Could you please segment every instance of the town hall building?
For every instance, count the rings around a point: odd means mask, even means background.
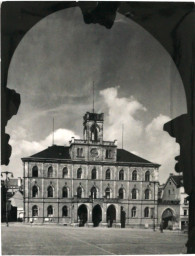
[[[57,223],[65,225],[94,227],[98,226],[107,227],[153,227],[157,222],[158,183],[159,165],[146,160],[123,149],[117,148],[117,141],[104,141],[103,136],[104,113],[93,113],[87,112],[83,118],[83,139],[71,138],[69,146],[61,146],[53,145],[44,150],[29,157],[22,158],[24,169],[24,219],[26,223]]]

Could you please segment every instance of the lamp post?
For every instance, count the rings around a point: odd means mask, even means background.
[[[153,182],[154,187],[154,193],[153,191],[154,195],[154,204],[152,217],[153,219],[153,231],[155,231],[155,183],[157,182],[154,181],[152,182],[149,183],[150,187]]]
[[[4,171],[6,172],[1,172],[1,176],[2,178],[4,173],[5,175],[5,181],[6,195],[6,220],[7,228],[9,226],[8,221],[8,202],[7,198],[8,200],[7,195],[8,185],[9,177],[8,177],[10,174],[13,179],[13,173],[8,171]]]

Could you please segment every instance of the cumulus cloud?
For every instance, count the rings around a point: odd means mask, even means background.
[[[52,145],[53,137],[53,133],[51,133],[44,139],[40,141],[19,140],[15,138],[15,136],[12,137],[14,138],[10,140],[10,143],[12,146],[13,153],[12,153],[14,157],[23,157],[28,156],[34,153],[36,153]],[[73,131],[65,129],[58,129],[54,131],[54,144],[59,145],[68,145],[71,138],[72,137],[74,137],[78,138],[80,137],[73,132]]]
[[[108,127],[105,131],[104,133],[104,137],[108,139],[115,139],[120,140],[121,136],[120,138],[122,126],[123,124],[127,132],[124,133],[124,140],[128,140],[129,143],[136,141],[138,137],[142,134],[143,130],[143,122],[135,118],[137,112],[140,111],[147,111],[147,109],[132,96],[128,98],[122,97],[124,98],[119,98],[118,95],[118,88],[120,87],[114,87],[116,88],[111,87],[113,88],[108,88],[104,90],[100,91],[100,94],[107,105],[108,109],[108,121]]]
[[[104,137],[111,140],[118,139],[119,141],[119,147],[121,144],[121,137],[122,125],[123,123],[125,128],[124,133],[124,148],[139,156],[156,163],[161,164],[160,171],[160,180],[165,180],[170,172],[174,172],[175,156],[179,154],[179,145],[175,143],[175,139],[169,136],[163,129],[163,125],[171,119],[167,116],[160,114],[156,117],[149,123],[145,125],[142,121],[137,119],[138,111],[143,111],[147,113],[147,109],[137,100],[132,96],[120,98],[118,96],[118,87],[112,87],[101,91],[100,94],[103,98],[108,108],[108,123],[104,133]]]

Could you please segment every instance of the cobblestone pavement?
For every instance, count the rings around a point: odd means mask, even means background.
[[[118,255],[129,254],[180,254],[186,252],[185,244],[187,240],[187,235],[180,232],[166,231],[160,234],[159,230],[155,232],[151,230],[125,229],[103,228],[77,228],[58,226],[31,226],[22,224],[16,225],[10,224],[9,228],[2,224],[2,255],[105,255],[114,254]]]

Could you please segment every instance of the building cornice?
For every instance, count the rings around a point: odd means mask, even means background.
[[[92,165],[96,165],[113,166],[121,166],[138,167],[151,167],[158,168],[161,166],[158,164],[152,163],[148,163],[130,162],[114,162],[96,161],[86,161],[80,160],[62,159],[52,158],[48,159],[44,158],[38,158],[29,157],[25,158],[22,158],[22,161],[25,162],[39,162],[44,163],[42,162],[49,163],[58,163],[75,164],[79,164]]]

